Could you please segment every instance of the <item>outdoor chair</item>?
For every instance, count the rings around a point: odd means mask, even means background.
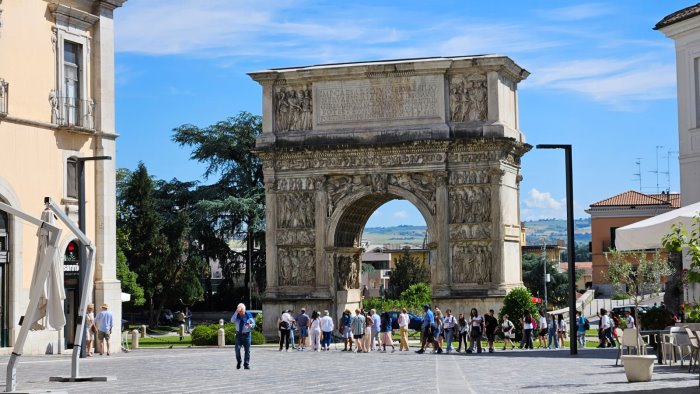
[[[662,352],[662,361],[665,365],[668,361],[668,365],[672,365],[675,361],[674,354],[674,348],[673,348],[675,341],[675,337],[670,334],[662,334],[660,339],[662,340],[660,344]]]
[[[700,350],[699,341],[697,335],[691,330],[687,327],[684,327],[690,341],[691,352],[690,357],[689,364],[689,368],[688,372],[691,372],[697,367],[698,359],[700,355]]]
[[[637,353],[637,344],[639,354],[644,355],[647,353],[647,348],[649,341],[649,335],[640,335],[638,344],[637,341],[637,329],[628,329],[622,330],[616,327],[618,340],[618,353],[615,366],[618,366],[618,361],[624,353],[625,347],[628,355],[632,354],[630,349],[634,348]]]
[[[674,359],[678,354],[676,361],[680,360],[681,366],[683,366],[686,358],[690,359],[692,355],[691,344],[690,338],[685,332],[681,331],[676,331],[671,333],[674,338],[674,342],[672,346]]]

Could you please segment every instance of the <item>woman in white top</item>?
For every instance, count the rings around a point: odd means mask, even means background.
[[[313,351],[320,352],[321,345],[320,344],[321,333],[320,320],[320,316],[317,311],[313,311],[311,318],[309,322],[309,333],[310,339],[313,349]]]
[[[562,314],[558,314],[557,317],[557,330],[559,343],[560,347],[564,347],[564,341],[566,338],[567,325],[565,319],[564,319]]]
[[[481,341],[481,337],[483,332],[483,317],[479,315],[476,308],[472,308],[470,314],[469,320],[469,324],[471,329],[470,334],[470,344],[467,353],[473,353],[475,341],[477,346],[477,353],[482,353]]]
[[[521,322],[523,329],[523,335],[522,340],[520,346],[521,350],[524,346],[525,349],[533,349],[533,343],[532,334],[534,327],[533,323],[534,321],[529,311],[526,311],[522,319],[521,318]]]
[[[511,321],[510,322],[509,317],[506,313],[503,317],[503,321],[501,325],[501,329],[503,333],[504,337],[504,343],[503,350],[507,350],[506,349],[509,344],[512,350],[514,350],[514,345],[511,339],[515,338],[515,327]]]
[[[400,337],[400,351],[404,350],[409,351],[408,340],[408,329],[410,318],[407,312],[407,308],[402,308],[402,310],[398,317],[398,321]]]
[[[87,331],[86,342],[87,356],[90,357],[93,355],[93,343],[97,329],[95,325],[94,304],[89,304],[87,307],[87,314],[86,318],[87,322]]]
[[[538,336],[538,348],[546,348],[546,337],[548,333],[548,326],[544,311],[541,310],[539,313],[540,314],[538,327],[539,331]]]

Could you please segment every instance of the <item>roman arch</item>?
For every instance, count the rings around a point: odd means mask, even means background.
[[[406,199],[415,205],[427,221],[434,302],[443,308],[497,307],[508,290],[521,284],[519,195],[520,157],[530,149],[518,127],[517,84],[529,74],[505,56],[488,55],[338,64],[266,70],[249,74],[263,87],[263,134],[256,140],[256,149],[263,162],[266,196],[266,225],[267,285],[263,302],[265,335],[275,335],[277,317],[282,309],[328,309],[335,318],[346,307],[354,308],[360,302],[360,243],[363,227],[376,208],[392,199]]]

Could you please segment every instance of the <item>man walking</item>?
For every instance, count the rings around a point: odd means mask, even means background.
[[[305,309],[303,307],[300,314],[296,318],[296,322],[298,326],[300,331],[300,335],[299,342],[297,349],[299,351],[303,351],[305,346],[306,340],[309,334],[308,331],[309,321],[309,317],[306,313]]]
[[[438,353],[442,353],[442,351],[439,347],[437,341],[435,341],[433,335],[435,327],[435,320],[433,312],[431,309],[429,304],[424,304],[423,306],[425,313],[423,320],[422,329],[421,348],[415,352],[421,354],[425,352],[425,348],[426,342],[433,344],[434,349],[438,349]]]
[[[244,349],[245,356],[243,364],[245,369],[250,369],[250,353],[252,330],[255,326],[255,320],[251,314],[247,312],[244,303],[238,304],[236,312],[232,316],[230,320],[236,327],[236,333],[235,352],[237,363],[236,369],[241,369],[241,347],[245,348]]]
[[[108,304],[101,304],[101,310],[95,318],[95,324],[98,329],[98,349],[101,355],[105,354],[104,353],[104,347],[103,340],[106,344],[106,353],[109,357],[110,353],[110,336],[112,331],[113,323],[113,317],[112,313],[108,309]]]
[[[582,316],[582,312],[577,310],[576,314],[577,316],[576,320],[577,330],[577,337],[578,343],[581,348],[585,348],[585,342],[586,344],[585,336],[586,334],[585,329],[586,321],[585,317]]]
[[[353,334],[356,344],[356,351],[361,353],[362,352],[368,352],[368,349],[364,349],[363,343],[363,339],[365,332],[365,318],[360,309],[356,309],[356,315],[352,319],[352,330]]]

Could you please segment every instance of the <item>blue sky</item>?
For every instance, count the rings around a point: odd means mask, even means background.
[[[189,160],[189,151],[171,142],[172,129],[184,123],[206,126],[243,110],[261,115],[261,87],[245,74],[267,68],[338,62],[432,56],[452,56],[494,53],[507,55],[532,75],[519,85],[520,124],[529,144],[556,143],[573,144],[575,215],[582,218],[589,204],[628,190],[639,190],[637,159],[641,159],[642,192],[657,192],[657,153],[659,190],[679,191],[675,53],[672,40],[651,28],[666,15],[692,4],[688,1],[619,1],[599,2],[577,1],[355,1],[351,2],[288,0],[227,1],[221,0],[132,0],[116,11],[116,101],[118,141],[117,166],[132,169],[142,160],[153,175],[163,179],[201,180],[204,167]],[[564,156],[561,151],[531,151],[522,158],[521,211],[522,219],[565,218]],[[393,202],[379,208],[367,226],[424,223],[417,210],[408,202]]]

